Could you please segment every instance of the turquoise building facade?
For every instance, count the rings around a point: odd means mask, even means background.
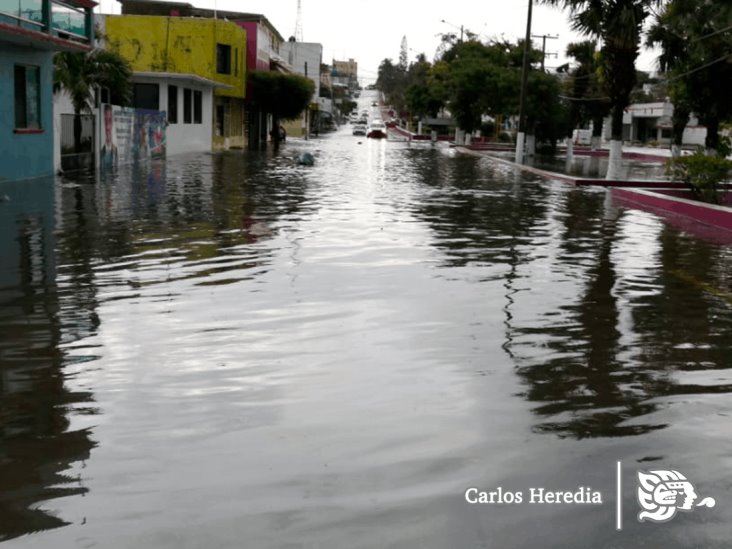
[[[53,126],[53,55],[60,51],[90,51],[93,41],[92,9],[97,3],[87,0],[66,0],[62,3],[52,0],[0,0],[0,181],[34,178],[53,174],[54,131]]]

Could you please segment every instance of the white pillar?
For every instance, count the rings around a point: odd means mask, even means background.
[[[534,157],[535,153],[535,149],[536,139],[535,135],[529,133],[526,137],[526,157]]]
[[[524,150],[525,134],[524,132],[518,132],[517,137],[516,147],[515,154],[515,162],[521,164],[519,163],[523,163]]]
[[[616,180],[621,178],[622,158],[622,142],[619,140],[611,140],[610,143],[609,160],[608,169],[606,177],[607,180]]]

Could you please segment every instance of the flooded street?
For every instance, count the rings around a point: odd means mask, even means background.
[[[650,213],[616,207],[605,191],[546,181],[484,158],[459,155],[453,149],[353,137],[347,125],[334,134],[308,141],[289,140],[280,150],[177,157],[145,168],[128,167],[99,180],[0,183],[0,312],[0,540],[6,548],[221,548],[354,549],[728,547],[732,532],[732,399],[732,247],[685,233]],[[717,506],[680,513],[668,523],[638,522],[637,471],[657,468],[683,471],[701,497],[714,496]],[[581,486],[601,493],[602,504],[528,503],[530,488],[577,492]],[[471,487],[524,493],[523,504],[467,504],[464,492]],[[616,463],[622,461],[622,530],[617,530]],[[314,152],[314,167],[299,166],[295,160],[302,151]]]

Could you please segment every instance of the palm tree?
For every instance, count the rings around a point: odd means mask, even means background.
[[[75,112],[74,125],[74,139],[76,152],[80,152],[82,127],[80,115],[84,112],[92,112],[95,102],[95,94],[98,89],[107,88],[110,94],[112,103],[120,105],[127,105],[131,99],[130,85],[131,69],[127,61],[116,52],[102,49],[96,49],[89,52],[61,52],[56,54],[54,58],[54,92],[63,89],[68,93]]]
[[[604,90],[611,104],[611,130],[610,161],[607,175],[607,179],[616,179],[619,175],[622,156],[622,119],[624,110],[630,102],[630,95],[636,83],[635,62],[639,52],[643,24],[655,5],[660,4],[661,0],[539,0],[545,4],[560,5],[570,10],[573,29],[599,39],[603,42],[599,53],[600,63],[600,75]]]
[[[588,40],[580,42],[571,43],[567,46],[566,53],[568,57],[572,57],[578,65],[569,72],[568,89],[571,98],[570,111],[570,138],[573,130],[579,126],[586,126],[591,120],[593,124],[592,146],[593,150],[598,149],[600,142],[603,118],[609,113],[609,101],[603,97],[603,91],[599,85],[598,78],[599,67],[598,62],[598,54],[595,40]]]

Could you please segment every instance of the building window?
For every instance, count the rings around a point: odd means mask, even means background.
[[[154,110],[159,110],[159,84],[141,83],[135,83],[133,87],[133,106],[136,108]]]
[[[15,65],[14,72],[15,128],[20,129],[41,129],[40,95],[40,67],[34,66]]]
[[[177,124],[178,120],[178,87],[173,85],[168,85],[168,108],[167,119],[170,124]]]
[[[202,124],[202,92],[198,90],[194,90],[193,95],[193,122],[196,124]]]
[[[231,45],[217,44],[217,73],[222,74],[231,74]]]
[[[183,106],[184,114],[184,124],[190,124],[192,120],[192,90],[184,87],[184,108]]]

